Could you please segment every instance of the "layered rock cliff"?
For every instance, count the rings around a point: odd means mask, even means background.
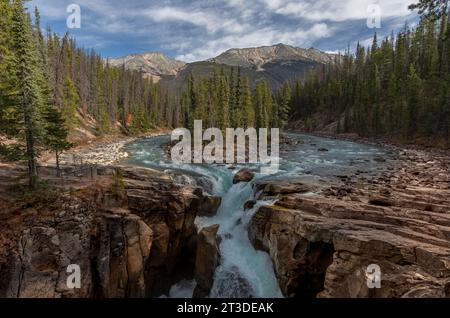
[[[197,236],[194,220],[200,208],[213,206],[204,202],[208,200],[199,188],[175,185],[167,174],[146,169],[124,168],[116,175],[115,169],[101,168],[96,183],[60,193],[49,205],[39,207],[19,202],[9,206],[9,210],[1,214],[0,237],[0,297],[153,297],[167,294],[171,285],[184,278],[193,279]],[[67,287],[68,267],[71,263],[79,266],[81,275],[81,289],[71,289]],[[201,211],[208,214],[212,211]]]
[[[284,294],[289,297],[450,297],[450,192],[449,157],[445,155],[430,155],[420,152],[408,151],[402,154],[402,165],[380,177],[369,179],[360,175],[340,177],[345,180],[341,186],[314,191],[307,185],[279,184],[259,184],[264,196],[278,196],[277,204],[260,208],[251,221],[249,236],[255,246],[268,252],[272,257],[279,282]],[[367,281],[369,277],[368,267],[371,263],[379,266],[381,273],[381,288],[368,288]]]

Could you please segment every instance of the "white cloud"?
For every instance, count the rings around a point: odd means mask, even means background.
[[[204,27],[210,32],[214,32],[218,30],[221,26],[220,19],[211,14],[206,13],[201,11],[193,12],[185,9],[173,7],[164,7],[160,8],[153,8],[146,11],[145,14],[147,17],[157,22],[162,22],[179,21],[191,24],[198,26]]]
[[[244,34],[227,35],[210,41],[199,47],[194,49],[188,54],[180,54],[177,58],[188,62],[207,59],[216,56],[225,51],[231,48],[241,48],[262,46],[269,45],[273,45],[279,43],[284,43],[290,45],[297,45],[302,42],[302,46],[309,47],[315,40],[328,37],[332,35],[332,31],[325,23],[319,23],[306,30],[299,29],[294,31],[284,30],[285,31],[274,29],[269,27],[251,31]],[[178,45],[174,44],[173,48],[178,49]]]
[[[204,28],[209,33],[214,33],[220,31],[234,34],[235,33],[241,33],[246,31],[251,26],[236,19],[231,17],[227,17],[224,15],[219,15],[211,11],[203,11],[196,9],[193,10],[189,8],[173,7],[156,7],[145,10],[143,13],[137,13],[137,15],[144,15],[148,18],[156,22],[164,23],[177,22],[181,22]]]
[[[369,6],[374,5],[378,5],[381,10],[381,18],[389,18],[408,15],[408,5],[417,1],[413,0],[342,0],[338,1],[322,0],[287,1],[277,0],[261,0],[266,4],[268,9],[282,15],[298,17],[313,21],[334,21],[339,22],[349,20],[367,19]]]
[[[268,8],[274,10],[272,9],[277,9],[281,7],[282,6],[284,1],[282,0],[263,0],[263,1],[267,6]]]

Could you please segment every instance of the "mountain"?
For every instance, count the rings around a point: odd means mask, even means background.
[[[188,75],[192,73],[195,76],[209,76],[215,71],[222,69],[226,72],[231,72],[232,68],[240,67],[242,75],[249,77],[252,84],[262,80],[267,80],[272,88],[278,88],[287,80],[303,80],[310,69],[329,63],[334,60],[335,56],[313,48],[304,49],[282,44],[271,46],[265,46],[253,48],[231,49],[214,58],[205,61],[190,63],[181,62],[170,58],[160,53],[147,53],[139,55],[131,55],[116,59],[109,59],[109,63],[114,66],[124,66],[128,69],[143,71],[145,76],[151,78],[156,82],[160,81],[167,86],[178,90],[182,88]]]
[[[209,60],[209,62],[234,66],[253,68],[255,68],[259,71],[264,71],[264,65],[271,63],[287,61],[295,62],[294,61],[321,63],[323,64],[332,62],[333,56],[313,48],[307,49],[298,48],[282,44],[278,44],[273,46],[266,46],[254,48],[235,49],[231,49],[218,56],[215,58]]]
[[[189,74],[196,76],[209,76],[215,71],[223,70],[229,73],[232,68],[240,67],[241,73],[244,76],[249,77],[252,86],[259,81],[266,80],[274,90],[283,85],[285,81],[296,80],[304,80],[310,70],[328,63],[332,63],[336,57],[336,55],[326,53],[313,48],[307,49],[303,49],[281,44],[271,46],[266,46],[254,48],[236,49],[231,49],[216,57],[205,61],[186,64],[184,68],[180,69],[176,77],[163,81],[167,86],[178,90],[182,88]]]
[[[145,77],[152,78],[156,83],[162,78],[167,76],[172,77],[176,75],[186,64],[186,63],[168,57],[161,53],[155,52],[148,53],[131,55],[120,58],[115,59],[113,58],[108,60],[111,66],[120,66],[124,65],[128,69],[142,71]]]

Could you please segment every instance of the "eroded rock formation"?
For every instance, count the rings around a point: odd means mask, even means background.
[[[292,184],[272,184],[265,187],[265,196],[279,195],[277,204],[260,208],[252,219],[249,234],[254,245],[270,253],[282,290],[286,296],[295,297],[450,297],[450,189],[449,160],[447,156],[431,156],[420,152],[408,151],[402,154],[402,165],[381,176],[370,180],[360,176],[350,176],[342,186],[325,189],[313,195],[300,186],[294,192]],[[367,267],[371,264],[377,264],[381,270],[381,288],[367,288]]]
[[[11,209],[1,214],[0,261],[0,297],[152,297],[167,294],[171,285],[182,278],[193,279],[197,236],[194,220],[200,208],[213,206],[204,203],[202,189],[175,185],[166,174],[146,169],[127,168],[122,170],[121,177],[112,177],[115,169],[99,169],[99,178],[95,184],[77,190],[62,192],[51,205],[39,207],[22,204],[9,205]],[[67,285],[67,267],[71,264],[79,265],[81,273],[81,289],[69,289]],[[201,211],[206,214],[214,211]]]
[[[244,168],[242,169],[236,173],[233,179],[233,183],[236,184],[242,182],[248,182],[252,181],[255,175],[255,174],[252,170],[247,168]]]
[[[217,239],[217,234],[219,229],[219,225],[213,225],[200,230],[197,241],[197,249],[195,267],[195,277],[197,284],[194,294],[194,298],[203,298],[209,296],[214,280],[214,274],[219,262],[219,249]]]

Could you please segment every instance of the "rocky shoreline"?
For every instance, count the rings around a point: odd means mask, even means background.
[[[60,165],[77,165],[81,164],[114,165],[129,157],[129,155],[124,148],[127,144],[134,142],[140,139],[150,138],[167,134],[167,130],[158,132],[147,133],[139,136],[123,137],[111,137],[98,140],[89,144],[81,145],[63,153],[60,157]],[[43,163],[50,165],[55,165],[55,160],[54,155],[43,159]]]

